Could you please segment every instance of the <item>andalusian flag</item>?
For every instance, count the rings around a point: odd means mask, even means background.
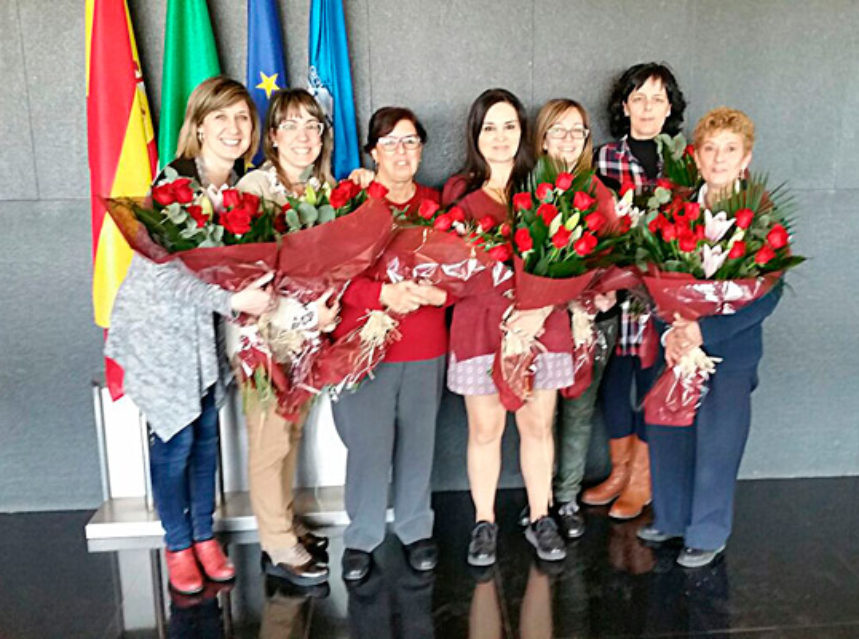
[[[275,92],[287,86],[287,79],[284,58],[283,42],[276,4],[274,0],[248,0],[247,12],[248,24],[247,57],[247,85],[258,111],[261,121],[265,118],[269,101]],[[253,159],[254,164],[258,165],[263,161],[262,144]]]
[[[161,166],[169,164],[175,157],[178,135],[182,125],[188,99],[194,88],[203,80],[220,74],[220,66],[206,0],[168,0],[167,7],[158,147]]]
[[[86,0],[86,38],[88,146],[92,196],[93,280],[93,299],[95,323],[108,329],[111,309],[116,292],[127,271],[132,252],[105,210],[101,197],[144,196],[150,187],[157,161],[153,130],[133,31],[125,0]],[[108,385],[116,389],[118,370],[108,362]]]

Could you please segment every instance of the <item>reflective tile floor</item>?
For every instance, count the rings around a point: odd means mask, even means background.
[[[652,549],[639,544],[633,533],[649,516],[621,524],[607,519],[605,508],[587,511],[587,535],[570,545],[567,560],[555,566],[537,563],[514,521],[525,499],[524,491],[501,491],[497,515],[502,527],[497,568],[477,574],[463,560],[473,511],[467,493],[436,494],[436,535],[441,548],[441,562],[434,575],[416,574],[406,566],[398,541],[391,536],[375,554],[375,568],[365,582],[347,589],[339,575],[340,539],[332,530],[332,577],[330,587],[300,592],[263,579],[258,569],[259,547],[232,543],[229,550],[240,571],[234,587],[209,587],[200,597],[173,598],[164,587],[158,552],[143,550],[88,554],[82,532],[90,512],[0,515],[0,639],[81,639],[106,637],[247,638],[334,638],[409,639],[597,637],[859,638],[859,478],[741,482],[738,490],[735,531],[725,554],[711,567],[689,572],[674,565],[678,547]]]

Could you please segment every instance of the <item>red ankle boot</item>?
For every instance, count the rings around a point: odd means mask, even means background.
[[[198,567],[194,552],[190,547],[176,552],[166,551],[166,563],[170,585],[176,591],[183,594],[194,594],[202,591],[204,586],[203,579]]]
[[[214,539],[194,543],[194,552],[207,577],[212,581],[221,582],[232,580],[235,576],[235,569],[233,564],[228,557],[226,557],[219,543]]]

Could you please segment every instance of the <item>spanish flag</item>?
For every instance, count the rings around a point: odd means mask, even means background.
[[[88,146],[92,201],[93,281],[93,299],[95,323],[108,329],[113,301],[118,288],[128,269],[132,253],[106,211],[100,197],[144,196],[150,187],[157,164],[157,152],[141,68],[126,0],[86,0],[86,37]],[[107,382],[113,394],[121,385],[120,369],[111,362],[107,362]]]

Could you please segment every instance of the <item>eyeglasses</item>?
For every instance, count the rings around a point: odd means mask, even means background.
[[[422,144],[420,137],[416,135],[407,135],[402,137],[390,136],[385,136],[378,139],[377,144],[385,153],[392,153],[396,151],[397,147],[401,144],[405,150],[410,151],[419,149]]]
[[[549,128],[546,133],[546,137],[555,140],[564,140],[568,135],[575,140],[582,140],[587,138],[589,134],[589,129],[586,127],[575,127],[571,129],[568,129],[559,125],[556,125]]]
[[[320,137],[324,130],[324,124],[316,120],[312,120],[304,122],[289,119],[281,122],[277,125],[277,129],[285,132],[291,135],[297,134],[299,130],[303,130],[308,137]]]

